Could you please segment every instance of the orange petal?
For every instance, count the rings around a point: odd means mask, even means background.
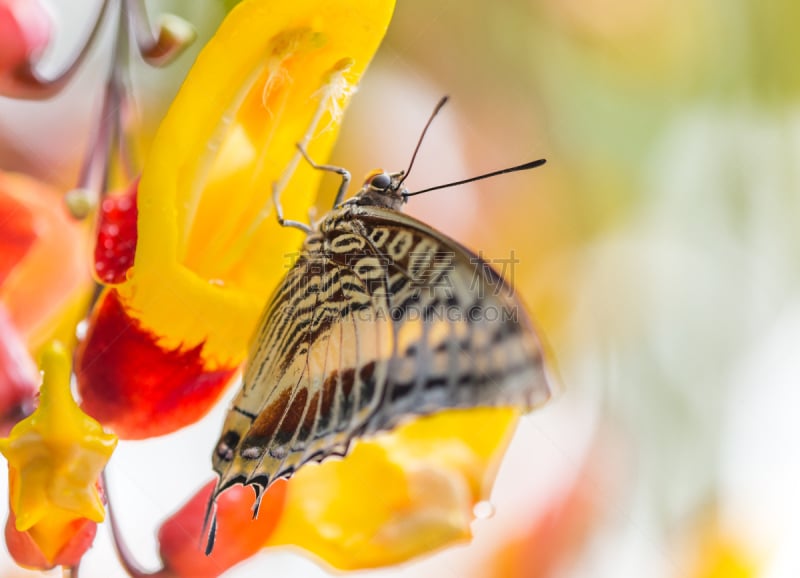
[[[0,230],[0,240],[7,234],[6,223],[14,223],[17,218],[31,219],[30,224],[36,235],[35,242],[24,251],[24,256],[8,274],[0,287],[0,299],[5,303],[15,325],[30,347],[35,349],[53,337],[54,329],[58,326],[52,322],[62,311],[84,297],[90,285],[89,271],[86,260],[87,229],[83,225],[75,222],[68,214],[60,194],[48,186],[26,176],[0,172],[0,211],[6,212],[13,202],[17,206],[12,213],[0,214],[4,224]],[[21,234],[25,230],[15,226],[16,232]]]
[[[37,235],[34,225],[34,217],[31,211],[23,202],[8,194],[4,189],[0,188],[0,223],[2,227],[0,231],[0,286],[6,278],[32,247],[37,239]]]

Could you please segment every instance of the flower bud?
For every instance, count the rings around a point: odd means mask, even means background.
[[[137,200],[138,178],[121,194],[111,194],[103,200],[100,209],[97,238],[95,249],[95,273],[100,281],[107,284],[117,284],[125,280],[127,271],[133,264],[137,240],[137,217],[138,213],[136,205]]]
[[[65,539],[59,543],[58,550],[52,559],[48,558],[38,544],[31,531],[19,531],[16,526],[16,516],[11,510],[5,528],[5,535],[6,545],[11,556],[18,565],[32,569],[45,570],[58,566],[75,567],[92,544],[96,533],[97,524],[85,518],[75,518],[58,527],[58,533]]]
[[[104,519],[104,497],[99,487],[99,477],[117,443],[116,437],[106,433],[98,423],[83,413],[72,398],[70,386],[71,368],[69,352],[57,342],[45,348],[42,358],[43,383],[40,390],[39,405],[31,415],[17,424],[7,438],[0,439],[0,452],[8,459],[10,512],[6,533],[9,550],[20,564],[42,569],[60,564],[74,566],[93,541],[96,523]]]

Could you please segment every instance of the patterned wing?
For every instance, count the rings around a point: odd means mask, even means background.
[[[220,478],[217,493],[236,483],[253,484],[258,492],[280,477],[288,477],[304,463],[346,453],[352,438],[392,428],[404,419],[449,408],[509,405],[532,408],[545,402],[552,394],[543,367],[542,348],[512,287],[482,259],[413,218],[388,209],[349,207],[333,212],[322,225],[321,234],[309,237],[302,255],[274,295],[261,320],[241,389],[227,418],[213,461]]]
[[[383,276],[374,272],[375,281],[364,270],[358,275],[341,260],[321,250],[321,238],[315,236],[308,239],[303,253],[284,279],[265,310],[252,346],[241,389],[226,419],[222,435],[213,458],[214,468],[220,476],[217,493],[235,483],[247,483],[263,490],[278,477],[288,477],[303,463],[346,453],[351,438],[362,430],[379,397],[376,385],[384,383],[393,348],[393,334],[380,283]],[[344,238],[333,247],[343,250]]]
[[[510,283],[483,259],[466,248],[409,216],[374,207],[362,218],[375,250],[389,258],[390,315],[393,320],[395,351],[389,362],[388,379],[384,389],[384,400],[370,418],[366,433],[390,429],[410,415],[422,415],[448,408],[464,408],[480,406],[512,406],[532,409],[545,403],[553,393],[545,371],[542,346],[522,304]]]

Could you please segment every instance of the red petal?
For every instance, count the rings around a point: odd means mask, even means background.
[[[210,370],[205,366],[201,345],[189,350],[165,350],[158,346],[158,337],[140,326],[140,322],[127,312],[116,291],[112,289],[103,294],[94,310],[86,338],[79,347],[75,364],[82,409],[124,439],[143,439],[173,432],[202,418],[215,403],[227,384],[239,368],[223,367]]]
[[[186,504],[162,525],[158,534],[161,557],[167,569],[172,571],[179,578],[215,578],[232,566],[250,557],[259,551],[278,523],[285,503],[286,483],[282,479],[271,486],[262,499],[258,518],[252,519],[253,490],[242,486],[233,486],[220,496],[217,503],[217,516],[218,528],[214,549],[208,557],[204,554],[205,539],[203,528],[206,507],[215,483],[211,482],[204,487]]]
[[[125,280],[127,271],[133,264],[137,241],[137,204],[138,178],[125,193],[112,195],[103,200],[100,211],[97,240],[95,248],[95,272],[99,280],[104,283],[111,284],[121,283]]]

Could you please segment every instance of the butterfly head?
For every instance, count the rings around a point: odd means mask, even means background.
[[[377,206],[401,211],[402,205],[407,201],[408,192],[403,183],[405,171],[390,173],[378,168],[367,175],[360,191],[346,203],[361,206]]]

